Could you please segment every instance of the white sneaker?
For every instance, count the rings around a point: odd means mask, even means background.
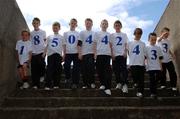
[[[50,90],[50,88],[49,87],[45,87],[44,90]]]
[[[53,89],[59,89],[59,86],[54,86]]]
[[[164,89],[167,87],[162,85],[162,86],[159,88]]]
[[[122,88],[122,92],[124,93],[128,93],[128,87],[125,83]]]
[[[105,91],[104,89],[105,94],[110,96],[111,94],[111,90],[110,89],[106,89]]]
[[[22,87],[25,89],[29,88],[29,84],[26,82],[24,82]]]
[[[41,83],[44,82],[44,77],[42,77],[44,76],[40,77],[40,81]]]
[[[37,86],[33,86],[33,89],[38,89],[38,87]]]
[[[135,95],[138,97],[143,97],[143,94],[139,92]]]
[[[104,84],[103,86],[102,84],[99,89],[102,90],[106,89],[105,88]]]
[[[87,86],[84,86],[81,88],[86,89],[87,89]]]
[[[92,90],[93,89],[96,87],[94,83],[92,83],[91,86]]]
[[[176,87],[172,87],[172,91],[177,91],[177,88]]]
[[[118,83],[116,87],[116,89],[121,89],[122,87],[121,83]]]

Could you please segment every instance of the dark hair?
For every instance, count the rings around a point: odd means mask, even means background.
[[[58,26],[60,29],[60,23],[59,22],[55,22],[54,21],[53,26]]]
[[[21,31],[21,35],[23,35],[23,33],[28,33],[29,37],[30,35],[30,34],[29,30],[25,29]]]
[[[86,18],[85,21],[91,21],[89,22],[93,23],[92,19],[90,18]]]
[[[121,24],[120,25],[122,28],[122,24],[120,20],[116,20],[114,23],[114,27],[116,23],[117,24]]]
[[[134,35],[138,32],[141,36],[143,34],[143,30],[140,28],[136,28],[134,31]]]
[[[166,31],[170,32],[169,31],[171,30],[167,27],[164,27],[161,31],[161,32]]]
[[[33,19],[33,22],[36,21],[40,22],[40,19],[36,17]]]
[[[154,32],[150,33],[149,34],[148,39],[150,39],[150,36],[156,36],[157,38],[157,34]]]
[[[77,19],[73,18],[70,20],[70,22],[73,21],[77,22]]]

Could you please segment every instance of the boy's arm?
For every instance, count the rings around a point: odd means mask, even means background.
[[[112,60],[116,59],[115,58],[113,51],[112,43],[110,41],[109,46],[110,44],[111,54]]]
[[[177,58],[176,57],[174,53],[170,50],[169,51],[169,52],[173,59]]]
[[[66,60],[65,59],[66,51],[66,45],[64,43],[63,48],[63,54],[62,59],[63,57],[62,61]]]
[[[97,55],[97,42],[94,42],[93,45],[94,58],[96,61]]]
[[[123,56],[126,58],[128,53],[128,47],[126,42],[125,44],[125,48]]]
[[[160,42],[167,33],[165,32],[163,33],[162,33],[160,37],[159,37],[157,41]]]
[[[78,40],[77,49],[78,47],[78,57],[81,61],[82,59],[82,41],[80,40]]]
[[[16,50],[16,59],[18,63],[19,64],[20,64],[18,52],[18,50]]]
[[[32,58],[32,51],[30,51],[29,54],[29,58],[28,63],[30,63]]]

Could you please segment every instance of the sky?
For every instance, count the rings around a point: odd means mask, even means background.
[[[61,25],[61,29],[60,34],[63,34],[64,32],[69,30],[69,22],[71,18],[76,18],[78,21],[78,26],[76,30],[80,31],[85,29],[84,24],[84,20],[87,18],[93,18],[93,30],[96,31],[100,30],[100,23],[102,19],[107,19],[109,23],[108,32],[114,32],[113,26],[114,20],[120,20],[123,25],[122,32],[127,33],[129,40],[133,40],[133,32],[136,27],[142,28],[144,32],[142,38],[143,42],[147,42],[147,37],[150,32],[153,32],[169,1],[170,0],[16,0],[26,20],[30,30],[33,30],[32,24],[32,20],[35,16],[41,19],[41,24],[40,28],[46,31],[47,35],[53,34],[52,30],[52,26],[53,22],[58,21]]]

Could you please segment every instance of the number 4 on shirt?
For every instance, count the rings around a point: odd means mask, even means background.
[[[101,42],[107,44],[108,44],[108,37],[107,34],[104,38],[103,37]]]
[[[92,42],[92,35],[89,35],[86,40],[86,43],[87,41],[90,45]]]
[[[140,49],[138,44],[133,50],[133,54],[134,53],[137,55],[141,54],[140,53]]]

